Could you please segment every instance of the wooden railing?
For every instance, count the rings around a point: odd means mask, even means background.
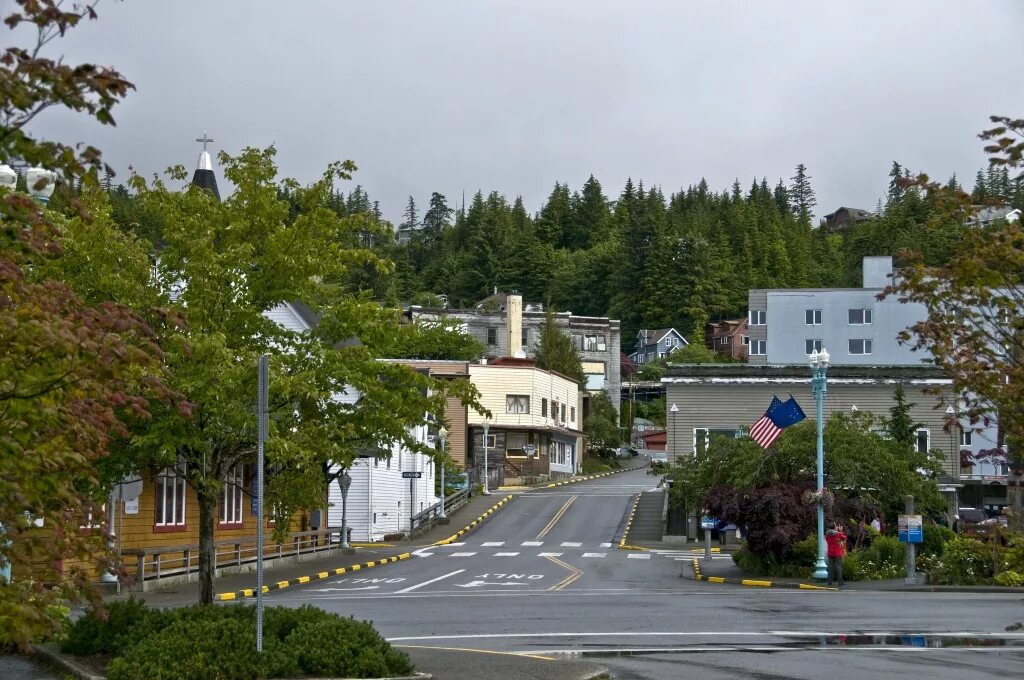
[[[123,558],[126,570],[133,571],[137,584],[173,576],[185,575],[190,580],[191,574],[198,571],[199,544],[161,546],[125,551]],[[341,528],[323,529],[290,533],[286,539],[279,542],[269,535],[264,536],[264,559],[298,556],[336,549],[340,542]],[[257,537],[254,535],[215,541],[214,569],[236,567],[256,562],[257,552]]]

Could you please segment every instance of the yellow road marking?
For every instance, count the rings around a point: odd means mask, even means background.
[[[547,589],[550,591],[561,590],[570,585],[580,578],[583,572],[574,566],[552,556],[546,556],[547,559],[571,572],[568,576],[558,583]]]
[[[418,645],[397,644],[393,647],[402,648],[431,649],[446,651],[457,651],[496,655],[511,656],[537,659],[542,660],[556,660],[552,657],[518,652],[505,652],[479,649],[456,647],[447,647]]]
[[[558,522],[568,509],[576,500],[578,496],[571,496],[566,502],[555,514],[551,520],[541,531],[535,538],[534,540],[541,540],[554,526]]]

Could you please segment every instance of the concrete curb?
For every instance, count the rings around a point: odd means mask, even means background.
[[[348,573],[376,567],[410,558],[412,554],[407,552],[401,554],[363,563],[326,571],[322,571],[310,576],[303,576],[285,581],[280,581],[263,586],[264,593],[287,588],[291,586],[305,584],[317,580],[321,580]],[[233,592],[220,593],[215,596],[215,600],[224,601],[256,597],[256,588],[251,588]]]
[[[646,548],[632,545],[627,542],[628,537],[638,506],[641,494],[637,494],[634,499],[630,514],[623,532],[618,548],[622,550],[629,550],[638,551],[649,550]]]
[[[452,535],[433,544],[434,545],[447,545],[454,542],[460,537],[468,533],[474,529],[491,515],[500,509],[515,497],[512,495],[508,495],[462,529]]]
[[[777,582],[767,580],[749,579],[738,579],[722,577],[706,576],[701,573],[699,562],[697,559],[692,559],[692,566],[695,580],[710,583],[731,584],[751,587],[768,588],[782,588],[806,590],[838,591],[838,588],[799,583]]]
[[[535,488],[552,488],[605,477],[621,473],[641,469],[645,466],[637,466],[639,467],[625,468],[604,473],[557,482],[547,484]]]

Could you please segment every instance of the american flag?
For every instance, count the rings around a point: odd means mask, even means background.
[[[793,397],[783,403],[778,397],[773,396],[773,400],[763,416],[752,426],[749,435],[764,449],[769,448],[778,438],[784,429],[806,418],[804,413]]]

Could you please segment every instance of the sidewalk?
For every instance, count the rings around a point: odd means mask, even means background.
[[[426,533],[413,540],[396,541],[378,546],[355,548],[351,554],[343,554],[340,549],[303,561],[272,567],[265,570],[264,582],[268,587],[283,581],[291,583],[306,577],[316,578],[316,574],[326,572],[332,573],[338,569],[353,570],[371,568],[386,568],[384,561],[396,561],[411,552],[450,537],[463,529],[505,498],[507,494],[495,494],[477,495],[472,497],[467,504],[449,517],[449,525],[438,524]],[[161,607],[182,606],[197,603],[199,598],[198,583],[194,580],[190,583],[179,583],[153,589],[144,593],[124,591],[107,599],[125,599],[133,595],[146,601],[149,605]],[[216,594],[238,593],[246,589],[256,589],[256,573],[252,572],[225,575],[214,580]],[[375,564],[371,567],[367,566],[368,561]]]
[[[842,591],[887,592],[942,592],[965,593],[997,593],[1009,595],[1024,595],[1024,587],[1008,587],[987,585],[965,586],[930,585],[921,583],[908,585],[903,577],[898,579],[849,581],[844,584]],[[723,577],[731,580],[748,579],[764,580],[781,587],[796,587],[800,584],[823,585],[813,579],[802,579],[786,577],[762,577],[752,576],[744,572],[731,560],[700,560],[699,567],[703,577]],[[684,577],[693,578],[690,562],[681,562]],[[923,580],[923,575],[919,574],[918,578]]]

